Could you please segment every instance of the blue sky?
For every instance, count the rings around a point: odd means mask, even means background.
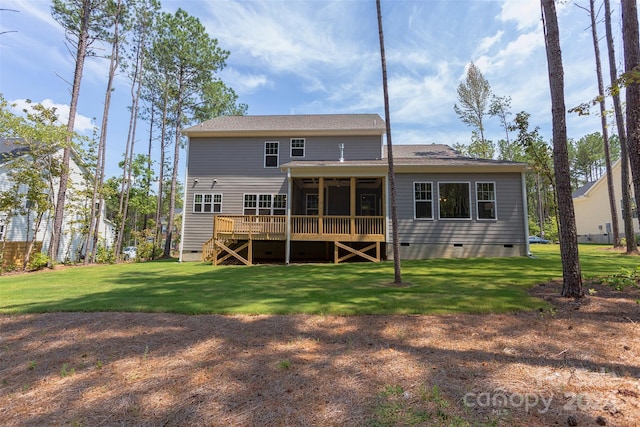
[[[545,52],[539,0],[382,0],[393,144],[469,143],[472,129],[462,123],[453,110],[458,84],[464,79],[467,65],[472,61],[479,67],[496,95],[512,97],[512,116],[523,109],[531,114],[531,124],[539,127],[546,140],[551,138],[551,114]],[[166,11],[173,12],[179,7],[199,18],[221,47],[231,52],[226,68],[218,75],[239,94],[239,101],[249,105],[248,114],[378,113],[384,118],[379,45],[375,0],[257,0],[235,1],[213,0],[165,0],[161,2]],[[50,16],[50,2],[42,0],[3,0],[2,7],[20,12],[0,11],[0,31],[13,31],[0,36],[0,91],[7,100],[22,103],[24,99],[57,106],[65,123],[74,64],[64,42],[64,31]],[[565,70],[566,104],[568,108],[591,99],[598,93],[588,13],[575,5],[588,6],[588,0],[557,5]],[[100,125],[108,65],[106,59],[92,58],[86,62],[75,129],[89,134],[93,124]],[[119,75],[113,97],[108,132],[107,177],[118,174],[117,163],[121,158],[127,136],[129,92],[127,79]],[[595,114],[587,117],[567,116],[568,136],[577,139],[591,132],[600,131],[600,118]],[[496,141],[504,136],[496,119],[486,117],[486,137]],[[146,123],[141,123],[136,144],[139,152],[146,152],[148,136]],[[617,1],[612,1],[614,31],[620,32],[620,9]],[[609,80],[605,44],[601,43],[606,84]],[[618,67],[622,69],[622,42],[617,37]],[[600,38],[604,37],[604,25],[598,28]]]

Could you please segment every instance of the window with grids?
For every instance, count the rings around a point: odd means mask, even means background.
[[[438,189],[439,195],[439,219],[471,219],[470,196],[470,183],[466,182],[452,182],[448,183],[439,183]]]
[[[477,192],[477,209],[478,219],[497,219],[496,206],[495,187],[495,183],[491,182],[476,182]]]
[[[222,194],[194,194],[193,213],[218,213],[222,212]]]
[[[245,194],[244,197],[243,214],[246,215],[255,215],[257,212],[257,198],[258,198],[257,194]]]
[[[275,196],[274,194],[273,207],[273,214],[276,215],[285,215],[286,213],[286,194],[276,194]]]
[[[292,138],[291,140],[290,155],[292,158],[295,157],[305,157],[305,139],[301,138]]]
[[[286,194],[244,194],[244,202],[243,211],[244,215],[286,215]]]
[[[275,141],[267,141],[265,143],[265,147],[264,168],[277,168],[279,165],[279,142]]]
[[[317,194],[307,194],[306,197],[306,215],[318,215],[319,211],[319,195]]]
[[[272,211],[272,195],[270,194],[260,194],[258,197],[258,214],[261,215],[270,215]]]
[[[414,182],[414,219],[433,219],[433,199],[432,182]]]

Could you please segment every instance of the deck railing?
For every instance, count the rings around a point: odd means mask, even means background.
[[[385,236],[385,218],[381,216],[364,216],[360,217],[342,216],[313,216],[291,215],[291,235],[301,237],[342,236]],[[271,240],[284,240],[286,236],[286,215],[217,215],[214,218],[214,238],[225,237],[242,239]]]

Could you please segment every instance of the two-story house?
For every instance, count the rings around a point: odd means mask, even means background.
[[[392,258],[390,191],[386,146],[384,142],[386,124],[378,114],[330,114],[326,115],[234,116],[217,117],[183,131],[188,137],[184,216],[181,249],[181,261],[211,260],[215,264],[230,260],[247,264],[264,260],[290,262],[331,260],[336,263],[351,259],[375,261]],[[520,256],[528,254],[528,228],[524,172],[526,164],[462,157],[447,145],[393,145],[400,256],[404,259],[420,259],[432,257]]]

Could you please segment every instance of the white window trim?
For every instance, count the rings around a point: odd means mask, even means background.
[[[471,192],[471,181],[439,181],[437,184],[438,193],[437,191],[438,209],[438,220],[449,221],[468,221],[473,219],[472,205]],[[440,206],[440,184],[468,184],[468,190],[469,216],[462,218],[441,218],[440,213],[441,213]]]
[[[476,189],[476,217],[478,221],[497,221],[498,217],[497,212],[498,212],[497,205],[497,186],[495,181],[476,181],[475,185]],[[478,184],[493,184],[493,200],[478,200]],[[494,208],[494,218],[480,218],[480,210],[479,206],[480,202],[493,202]]]
[[[413,206],[414,220],[421,221],[432,221],[435,219],[434,210],[435,201],[434,200],[435,193],[435,189],[432,181],[414,181],[412,185],[413,201]],[[416,202],[418,202],[415,197],[415,184],[431,184],[431,218],[418,218],[416,214]],[[419,201],[424,202],[423,199]]]
[[[192,213],[197,214],[217,214],[222,212],[222,200],[223,198],[222,193],[194,193],[193,198]],[[204,210],[205,202],[205,195],[211,195],[211,211],[208,212]],[[216,205],[215,200],[216,195],[220,195],[220,212],[215,212],[214,206]],[[200,203],[202,206],[202,210],[196,211],[196,196],[202,196],[202,199]]]
[[[222,213],[223,211],[223,193],[212,193],[212,213],[217,214]],[[215,210],[215,206],[216,204],[215,200],[216,196],[220,196],[220,200],[219,205],[220,205],[220,209],[217,213]]]
[[[254,209],[256,213],[251,215],[274,215],[274,210],[280,210],[284,209],[286,213],[287,206],[286,193],[244,193],[242,198],[243,202],[243,215],[245,215],[244,212],[247,207],[245,203],[246,199],[246,196],[255,196],[255,201],[256,205]],[[267,208],[260,207],[260,196],[269,196],[270,198],[269,214],[262,214],[258,212],[262,209],[263,210]],[[277,209],[275,206],[275,202],[276,196],[284,196],[285,200],[285,207],[283,208],[278,207]]]
[[[306,139],[304,138],[291,138],[290,141],[290,157],[293,158],[305,158],[306,154]],[[297,149],[302,149],[302,155],[300,156],[294,156],[293,153],[294,148],[293,146],[293,142],[294,140],[298,141],[301,140],[303,144],[302,148],[298,147],[294,147]]]
[[[267,169],[271,169],[278,168],[279,166],[280,149],[279,145],[279,141],[265,141],[263,154],[264,156],[263,163],[263,167]],[[275,154],[276,158],[276,165],[274,166],[267,166],[267,160],[266,162],[267,156],[274,156],[274,154],[267,154],[267,148],[269,144],[276,144],[277,150],[277,154]]]

